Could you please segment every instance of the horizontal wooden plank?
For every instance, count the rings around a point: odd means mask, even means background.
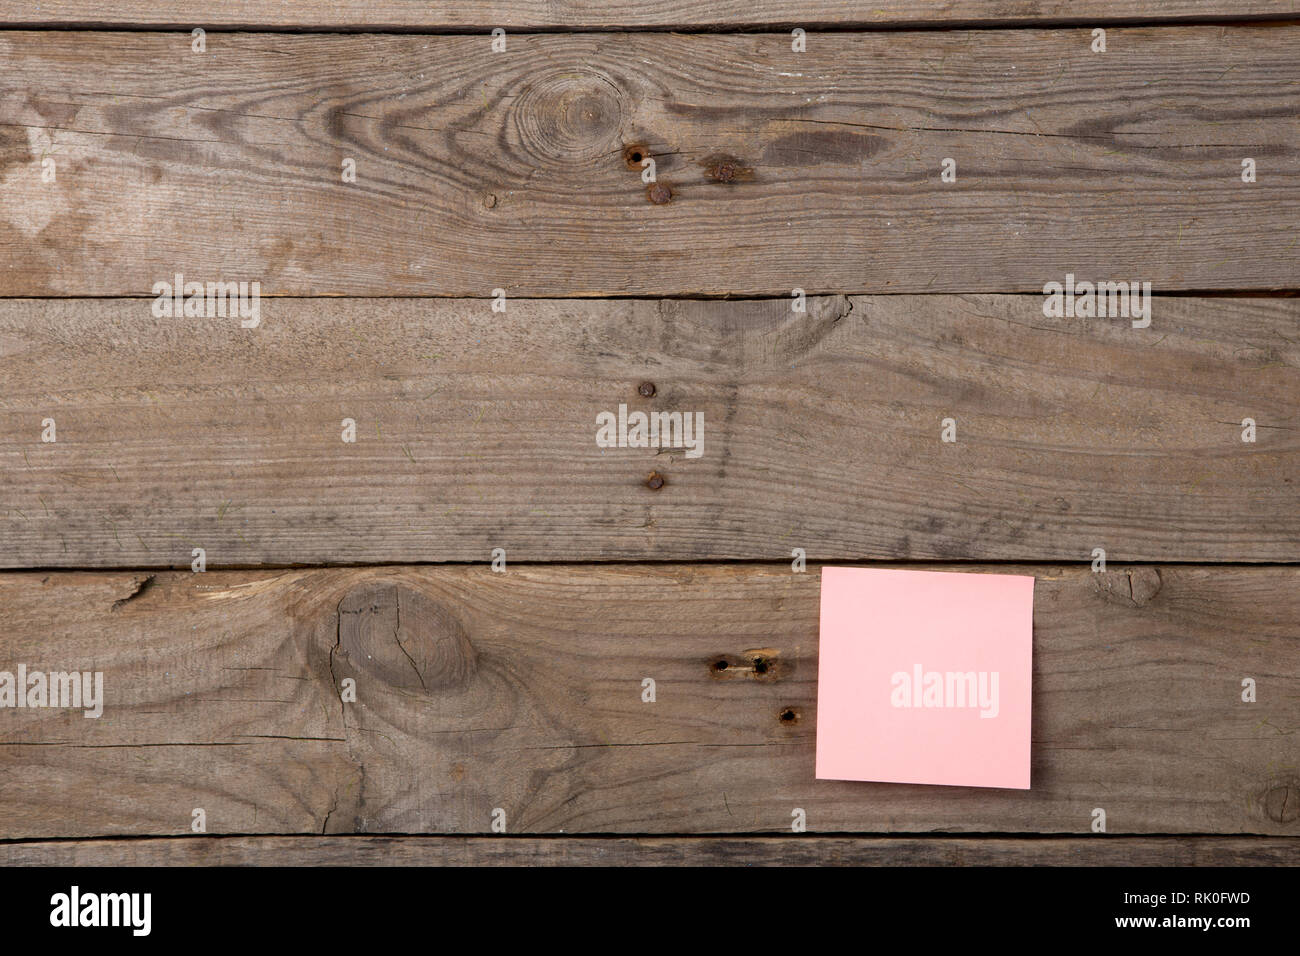
[[[1125,0],[950,0],[942,3],[911,0],[874,0],[869,6],[852,0],[713,0],[707,3],[671,0],[648,4],[625,0],[483,0],[470,4],[441,0],[415,3],[404,0],[339,0],[269,4],[255,0],[228,0],[216,6],[197,0],[116,0],[110,7],[87,0],[44,0],[39,4],[0,0],[0,25],[40,25],[306,29],[632,28],[683,29],[718,28],[739,29],[769,26],[879,26],[913,24],[1001,24],[1096,21],[1105,23],[1209,18],[1230,20],[1254,17],[1282,17],[1300,12],[1295,0],[1248,0],[1235,4],[1220,0],[1163,0],[1158,6]]]
[[[67,709],[7,709],[0,724],[0,839],[189,834],[194,809],[203,809],[208,834],[489,833],[499,810],[509,834],[789,833],[795,809],[805,810],[808,832],[1068,833],[1089,837],[1095,807],[1106,810],[1107,833],[1300,834],[1300,778],[1296,775],[1294,732],[1300,724],[1300,568],[1131,567],[1094,574],[1084,569],[1000,566],[978,570],[1036,574],[1032,789],[1023,791],[814,780],[819,573],[764,565],[517,566],[502,573],[468,566],[132,574],[117,572],[0,574],[0,606],[5,609],[4,667],[102,672],[104,711],[97,720]],[[1241,681],[1256,680],[1258,702],[1242,703]],[[642,702],[645,677],[656,681],[656,701]],[[355,680],[356,702],[340,698],[346,680]]]
[[[259,281],[265,294],[537,296],[932,292],[1034,292],[1066,276],[1151,282],[1157,291],[1295,287],[1300,198],[1300,25],[1112,28],[1106,53],[1093,53],[1091,29],[826,34],[794,53],[789,36],[637,33],[518,36],[496,54],[486,36],[214,34],[200,55],[184,33],[7,32],[0,39],[0,73],[24,80],[0,92],[0,295],[142,295],[178,272],[198,281]],[[654,159],[657,183],[647,188],[638,159]],[[1243,157],[1257,162],[1257,182],[1242,182]],[[945,158],[956,161],[956,182],[940,181]],[[348,159],[355,161],[356,182],[343,181]]]
[[[262,326],[244,330],[235,318],[153,318],[148,300],[0,301],[0,562],[9,567],[190,568],[197,547],[210,567],[486,560],[500,547],[509,561],[788,559],[797,546],[816,559],[1090,560],[1099,547],[1113,560],[1291,562],[1299,557],[1300,300],[1158,298],[1149,329],[1121,320],[1044,318],[1041,297],[892,296],[812,299],[801,315],[783,301],[515,301],[500,315],[484,300],[278,300],[264,302]],[[703,416],[698,458],[679,440],[645,448],[599,447],[597,419],[620,408]],[[1256,442],[1242,442],[1244,418],[1257,421]],[[343,442],[345,418],[356,422],[356,443]],[[947,418],[954,421],[956,442],[941,441]],[[54,443],[42,442],[47,418],[55,421]]]
[[[363,836],[331,837],[180,837],[151,839],[0,843],[0,866],[520,866],[1147,866],[1295,866],[1300,863],[1300,840],[1293,838],[1241,837],[962,837],[805,837],[676,837],[594,838]]]

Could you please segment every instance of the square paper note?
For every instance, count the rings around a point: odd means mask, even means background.
[[[816,778],[1025,789],[1030,787],[1030,742],[1033,576],[825,567],[822,571],[816,761]]]

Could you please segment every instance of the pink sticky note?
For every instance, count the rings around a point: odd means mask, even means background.
[[[827,567],[822,569],[816,752],[816,778],[827,779],[1030,789],[1033,576]]]

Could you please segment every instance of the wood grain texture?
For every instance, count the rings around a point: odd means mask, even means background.
[[[1113,28],[1105,55],[1092,53],[1090,29],[827,34],[793,54],[788,34],[585,34],[515,36],[504,53],[492,53],[488,37],[215,34],[200,55],[182,33],[7,32],[0,39],[0,75],[23,78],[0,94],[0,296],[142,295],[178,272],[200,281],[259,280],[264,294],[344,295],[557,296],[912,292],[1035,292],[1064,276],[1151,281],[1157,291],[1294,288],[1300,256],[1300,25]],[[659,189],[653,202],[634,155],[655,159]],[[1241,182],[1242,158],[1258,161],[1258,183]],[[939,181],[944,157],[957,162],[957,182]],[[357,182],[342,182],[343,159],[356,160]],[[40,180],[44,158],[56,160],[56,182]]]
[[[813,559],[1089,560],[1099,546],[1114,560],[1294,562],[1300,554],[1300,348],[1298,300],[1160,298],[1146,330],[1121,320],[1043,318],[1041,296],[894,296],[812,299],[803,315],[783,301],[515,301],[500,315],[484,300],[277,300],[264,302],[262,327],[244,330],[234,318],[152,318],[149,300],[0,302],[0,562],[9,567],[190,568],[193,548],[205,549],[208,567],[486,560],[500,547],[511,561],[788,559],[796,546]],[[597,414],[628,409],[703,414],[701,457],[677,449],[597,447]],[[1241,441],[1246,416],[1258,422],[1256,443]],[[956,421],[956,443],[941,442],[942,421]],[[346,417],[357,422],[357,442],[341,441]],[[56,443],[41,443],[46,418],[56,421]]]
[[[6,710],[0,729],[0,839],[188,834],[193,808],[204,808],[210,834],[489,833],[495,807],[504,810],[509,834],[789,833],[793,808],[804,808],[809,832],[1089,833],[1094,808],[1103,807],[1111,834],[1300,834],[1300,783],[1295,764],[1295,732],[1300,723],[1300,568],[1129,567],[1096,574],[1076,568],[979,568],[1036,575],[1032,783],[1029,792],[814,780],[819,575],[767,565],[518,566],[501,575],[481,566],[138,574],[116,572],[0,574],[7,633],[2,667],[102,671],[107,704],[99,720],[68,710]],[[1258,704],[1240,701],[1242,677],[1258,683]],[[357,702],[342,703],[338,688],[355,679]],[[641,701],[644,677],[656,680],[656,702]]]
[[[217,6],[202,0],[117,0],[109,6],[89,0],[42,0],[40,4],[0,1],[0,24],[42,25],[240,28],[354,29],[627,28],[687,29],[710,28],[738,29],[768,26],[879,26],[911,24],[1082,22],[1087,19],[1103,23],[1211,18],[1283,17],[1300,12],[1294,0],[1163,0],[1155,5],[1128,0],[873,0],[870,5],[850,0],[661,0],[652,4],[628,0],[477,0],[473,3],[438,0],[340,0],[270,4],[256,0],[226,0]]]
[[[0,866],[756,866],[1159,866],[1295,866],[1300,863],[1300,839],[1253,837],[1175,837],[981,838],[828,837],[807,835],[799,837],[644,837],[636,838],[422,837],[416,836],[212,837],[0,843]]]

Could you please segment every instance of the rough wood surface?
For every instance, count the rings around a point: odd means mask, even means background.
[[[1186,836],[1182,837],[964,838],[831,837],[806,835],[798,837],[717,837],[565,838],[369,836],[329,837],[186,837],[151,839],[0,843],[0,866],[486,866],[711,866],[1151,866],[1295,866],[1300,864],[1300,838]]]
[[[1112,560],[1295,561],[1299,547],[1300,299],[1161,299],[1155,301],[1151,328],[1133,329],[1127,320],[1044,319],[1041,296],[815,298],[801,315],[783,301],[516,301],[501,315],[484,300],[281,300],[265,302],[261,328],[243,330],[235,319],[154,319],[149,300],[0,302],[0,558],[5,567],[190,568],[194,548],[204,548],[208,567],[488,560],[496,547],[511,561],[785,559],[799,546],[813,559],[1089,560],[1100,546]],[[597,414],[636,410],[703,414],[702,456],[677,449],[597,447]],[[1246,416],[1258,422],[1256,443],[1241,441]],[[956,443],[940,441],[945,417],[956,421]],[[344,418],[356,421],[357,442],[342,442]],[[55,443],[41,442],[45,419],[55,420]]]
[[[0,752],[0,835],[2,839],[188,834],[194,808],[204,808],[209,834],[489,833],[498,807],[510,834],[789,833],[794,808],[804,808],[809,832],[1058,832],[1089,836],[1094,807],[1106,809],[1108,833],[1297,834],[1300,821],[1294,738],[1300,722],[1300,646],[1293,626],[1300,608],[1300,568],[1129,567],[1098,574],[1076,568],[1036,569],[1032,789],[1027,791],[819,781],[814,779],[819,574],[766,565],[517,566],[502,574],[478,566],[138,574],[118,572],[0,574],[0,606],[5,609],[4,669],[101,670],[107,704],[99,720],[68,710],[6,710]],[[1258,704],[1240,701],[1244,677],[1257,680]],[[357,702],[343,703],[338,689],[355,679]],[[656,681],[656,701],[642,702],[646,677]]]
[[[1162,0],[1157,4],[1123,0],[876,0],[868,4],[854,0],[664,0],[649,4],[632,0],[477,0],[474,4],[449,0],[299,0],[291,4],[240,0],[225,0],[217,6],[205,0],[115,0],[110,6],[93,0],[43,0],[39,3],[1,0],[0,24],[204,28],[387,29],[593,28],[738,29],[766,26],[866,26],[912,24],[1081,22],[1091,20],[1101,23],[1209,18],[1284,17],[1300,11],[1294,0]]]
[[[788,34],[579,34],[518,36],[494,54],[487,36],[214,34],[199,55],[185,33],[9,32],[0,37],[0,75],[13,78],[0,93],[0,295],[142,295],[178,272],[198,281],[257,280],[266,294],[290,294],[540,296],[908,292],[1034,292],[1064,276],[1151,281],[1157,291],[1294,287],[1300,258],[1300,25],[1112,28],[1106,54],[1091,52],[1091,29],[828,33],[794,54]],[[656,189],[646,188],[635,155],[656,160]],[[1242,183],[1242,158],[1257,160],[1258,182]],[[957,163],[957,182],[939,181],[944,158]],[[55,160],[56,182],[41,181],[45,158]],[[356,160],[356,183],[342,181],[347,158]]]

